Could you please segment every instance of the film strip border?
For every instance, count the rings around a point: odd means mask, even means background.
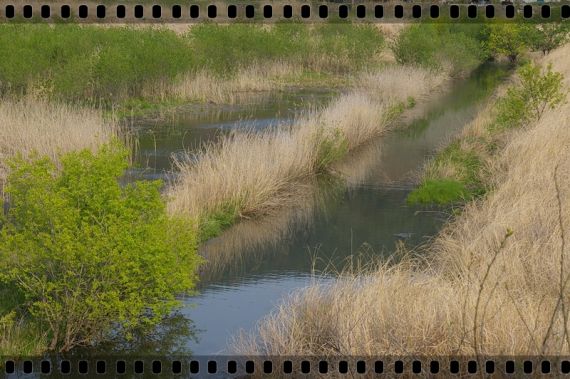
[[[242,2],[238,4],[225,3],[175,4],[112,4],[80,3],[73,4],[57,3],[23,3],[14,4],[7,1],[0,1],[0,23],[37,22],[121,23],[162,23],[231,22],[271,22],[287,20],[312,21],[325,21],[400,22],[427,21],[439,22],[443,19],[452,22],[519,21],[560,22],[570,19],[570,5],[560,2],[547,4],[541,3],[528,4],[504,0],[500,3],[493,3],[489,0],[474,0],[477,4],[420,3],[366,2],[368,3],[340,4],[334,2],[277,4]]]
[[[0,361],[7,378],[16,377],[26,374],[80,375],[95,374],[99,377],[108,376],[145,374],[150,376],[185,377],[199,374],[202,377],[227,377],[236,378],[253,375],[258,376],[302,377],[317,375],[346,375],[390,377],[396,375],[407,377],[423,376],[458,377],[481,375],[487,375],[501,377],[520,377],[524,375],[560,377],[570,376],[570,357],[488,357],[456,358],[448,357],[428,358],[394,357],[383,359],[376,359],[369,357],[334,358],[298,357],[226,357],[222,356],[183,358],[124,358],[118,357],[82,358],[67,359],[63,358],[43,358],[11,360]]]

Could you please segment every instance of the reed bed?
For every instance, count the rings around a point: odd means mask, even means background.
[[[300,190],[298,183],[310,176],[326,168],[349,151],[384,132],[391,122],[403,109],[404,96],[419,97],[442,82],[442,78],[418,68],[387,68],[380,73],[368,75],[375,80],[368,80],[369,88],[342,95],[322,110],[303,115],[290,127],[276,127],[264,132],[245,131],[235,132],[215,143],[207,146],[196,156],[189,154],[177,162],[180,175],[169,191],[169,211],[179,213],[200,219],[222,212],[235,213],[236,217],[250,217],[269,212],[296,199],[295,193]],[[396,90],[399,82],[404,89]]]
[[[5,180],[7,173],[6,160],[17,154],[27,157],[34,152],[42,156],[46,156],[57,162],[58,154],[86,148],[95,149],[118,133],[118,126],[112,121],[105,121],[100,111],[61,103],[49,102],[45,100],[29,97],[25,97],[18,100],[4,99],[0,100],[0,182]]]
[[[232,104],[241,103],[252,98],[254,92],[266,92],[278,89],[280,80],[285,78],[296,77],[300,75],[302,71],[301,67],[295,66],[285,62],[276,61],[263,64],[254,64],[238,69],[235,75],[230,78],[223,78],[207,71],[185,74],[182,79],[171,84],[169,90],[163,91],[178,99],[189,101],[207,102],[221,104]]]
[[[570,333],[568,315],[570,304],[569,278],[570,262],[568,237],[570,221],[570,124],[568,117],[570,104],[547,114],[535,125],[520,129],[512,134],[493,165],[489,169],[495,179],[494,190],[484,199],[469,203],[459,217],[447,225],[430,246],[427,255],[409,256],[396,265],[382,264],[361,271],[344,273],[331,284],[318,281],[293,295],[273,313],[260,322],[255,333],[241,336],[234,344],[234,349],[242,354],[293,355],[297,354],[340,355],[394,354],[445,355],[465,354],[484,355],[568,354],[570,350]],[[555,70],[570,76],[570,47],[566,46],[547,57]]]

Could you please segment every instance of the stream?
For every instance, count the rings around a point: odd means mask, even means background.
[[[483,102],[508,74],[507,68],[497,64],[488,63],[481,66],[467,78],[455,80],[444,94],[436,93],[423,101],[399,127],[349,154],[347,158],[333,167],[334,174],[317,180],[307,186],[305,193],[296,206],[260,220],[242,221],[202,246],[200,251],[209,261],[202,272],[197,295],[183,297],[183,307],[169,326],[177,333],[168,332],[166,325],[161,337],[146,346],[144,350],[192,353],[198,355],[228,354],[228,341],[241,330],[252,330],[257,322],[272,311],[283,297],[310,284],[315,277],[325,281],[347,265],[365,264],[372,257],[388,258],[400,242],[412,249],[429,241],[448,218],[448,209],[408,206],[405,199],[415,184],[414,179],[425,160],[474,118]],[[195,149],[234,128],[249,127],[261,130],[271,125],[290,123],[298,112],[324,105],[339,93],[326,90],[301,90],[256,104],[210,109],[206,106],[183,108],[169,120],[140,120],[133,124],[140,136],[137,156],[139,168],[132,174],[146,178],[164,178],[172,163],[171,157],[186,149]]]

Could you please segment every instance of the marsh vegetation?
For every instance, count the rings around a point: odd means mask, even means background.
[[[490,58],[510,55],[493,38],[494,28],[488,25],[411,25],[390,35],[374,25],[279,23],[271,25],[196,25],[181,33],[159,28],[106,28],[66,25],[1,25],[0,46],[10,52],[0,63],[0,171],[4,203],[0,235],[1,296],[0,307],[0,354],[26,354],[100,346],[118,337],[130,342],[138,335],[150,334],[181,305],[181,295],[195,293],[200,267],[202,278],[215,277],[227,260],[212,256],[220,249],[246,255],[239,246],[267,244],[267,239],[254,236],[272,230],[285,239],[295,221],[308,225],[319,202],[315,194],[329,193],[320,199],[340,199],[349,187],[358,188],[374,166],[358,156],[391,157],[370,146],[409,122],[421,129],[440,115],[427,115],[422,125],[421,115],[436,100]],[[428,271],[417,259],[405,258],[395,266],[382,263],[365,272],[344,273],[326,290],[317,284],[289,302],[260,326],[259,332],[268,353],[363,353],[403,352],[401,336],[373,337],[396,325],[409,327],[410,352],[447,352],[446,338],[457,342],[458,331],[473,323],[475,345],[460,344],[460,352],[493,351],[479,336],[489,311],[480,312],[481,296],[488,300],[499,291],[480,284],[476,300],[471,285],[482,273],[474,268],[474,244],[483,251],[478,259],[511,268],[501,257],[512,250],[524,259],[530,259],[509,244],[527,224],[510,219],[479,239],[488,217],[500,217],[479,203],[472,203],[436,237]],[[495,109],[491,127],[479,127],[493,138],[484,142],[489,156],[465,148],[467,139],[459,139],[438,155],[424,184],[426,194],[416,197],[442,203],[486,195],[485,200],[516,207],[499,190],[509,177],[510,158],[503,158],[513,142],[504,135],[531,133],[524,128],[502,127],[502,119],[517,115],[519,124],[542,122],[557,109],[565,109],[560,62],[551,69],[528,65],[519,69],[520,84],[510,86]],[[265,102],[268,94],[298,92],[308,89],[335,88],[331,97],[317,107],[297,106],[286,119],[251,127],[220,127],[208,142],[171,151],[165,181],[151,181],[131,175],[139,146],[136,114],[151,114],[159,106],[175,113],[193,112],[199,107],[225,110]],[[490,81],[476,84],[485,90],[468,101],[479,102],[499,81],[489,74]],[[443,331],[434,325],[446,317],[457,321],[456,329]],[[360,332],[346,327],[355,313],[365,321]],[[554,230],[543,237],[552,243],[556,227],[548,209],[542,216]],[[467,118],[459,115],[459,124],[443,119],[441,130],[460,128]],[[341,297],[360,290],[351,313]],[[409,187],[393,196],[388,204],[404,204]],[[511,296],[518,279],[505,278],[506,295]],[[421,151],[408,163],[413,170],[429,151]],[[251,339],[240,346],[243,351],[261,352]],[[447,300],[448,308],[435,309],[429,298]],[[305,334],[319,317],[320,336]],[[533,163],[537,170],[551,158],[537,156]],[[356,217],[353,225],[364,224],[372,237],[375,228]],[[410,295],[416,299],[403,305],[392,300]],[[338,340],[363,340],[347,349]],[[538,306],[530,294],[514,298]],[[207,247],[210,265],[202,264],[203,247]],[[526,283],[527,294],[541,280],[536,272],[537,283]],[[434,222],[424,229],[433,234],[439,225]],[[556,144],[566,141],[561,127]],[[527,247],[537,250],[542,236]],[[405,239],[414,233],[391,232]],[[414,325],[417,312],[427,317]],[[522,141],[516,152],[530,150]],[[462,303],[450,299],[465,299],[461,313],[456,308]],[[419,147],[433,149],[433,140]],[[474,278],[466,284],[455,278]],[[412,207],[405,217],[416,217]],[[531,113],[518,112],[531,105]],[[500,307],[490,300],[486,307]],[[527,52],[517,52],[517,61]]]

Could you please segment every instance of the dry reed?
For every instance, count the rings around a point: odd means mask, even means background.
[[[100,111],[84,108],[27,97],[17,100],[4,99],[0,100],[0,181],[5,180],[7,173],[5,164],[6,160],[18,153],[25,157],[34,151],[42,156],[47,156],[56,161],[58,154],[85,148],[94,149],[117,133],[117,125],[113,122],[104,120]]]
[[[461,215],[441,232],[430,248],[428,256],[405,259],[401,264],[383,265],[373,270],[354,275],[343,275],[331,284],[316,283],[292,296],[272,314],[260,322],[256,333],[239,338],[233,348],[244,354],[304,355],[311,354],[337,355],[396,354],[441,355],[467,354],[482,355],[568,354],[570,350],[568,311],[570,307],[568,237],[570,209],[570,124],[568,117],[570,105],[566,104],[557,110],[549,112],[535,125],[514,132],[490,169],[495,178],[495,189],[484,199],[468,204]],[[556,70],[570,77],[570,46],[565,46],[547,57]]]
[[[252,93],[268,91],[278,89],[284,78],[291,78],[301,74],[301,68],[285,62],[275,61],[262,64],[253,64],[239,69],[235,75],[230,78],[223,78],[204,71],[196,73],[189,73],[170,86],[169,92],[176,98],[188,101],[196,101],[229,104],[241,103],[245,101],[251,101]]]

